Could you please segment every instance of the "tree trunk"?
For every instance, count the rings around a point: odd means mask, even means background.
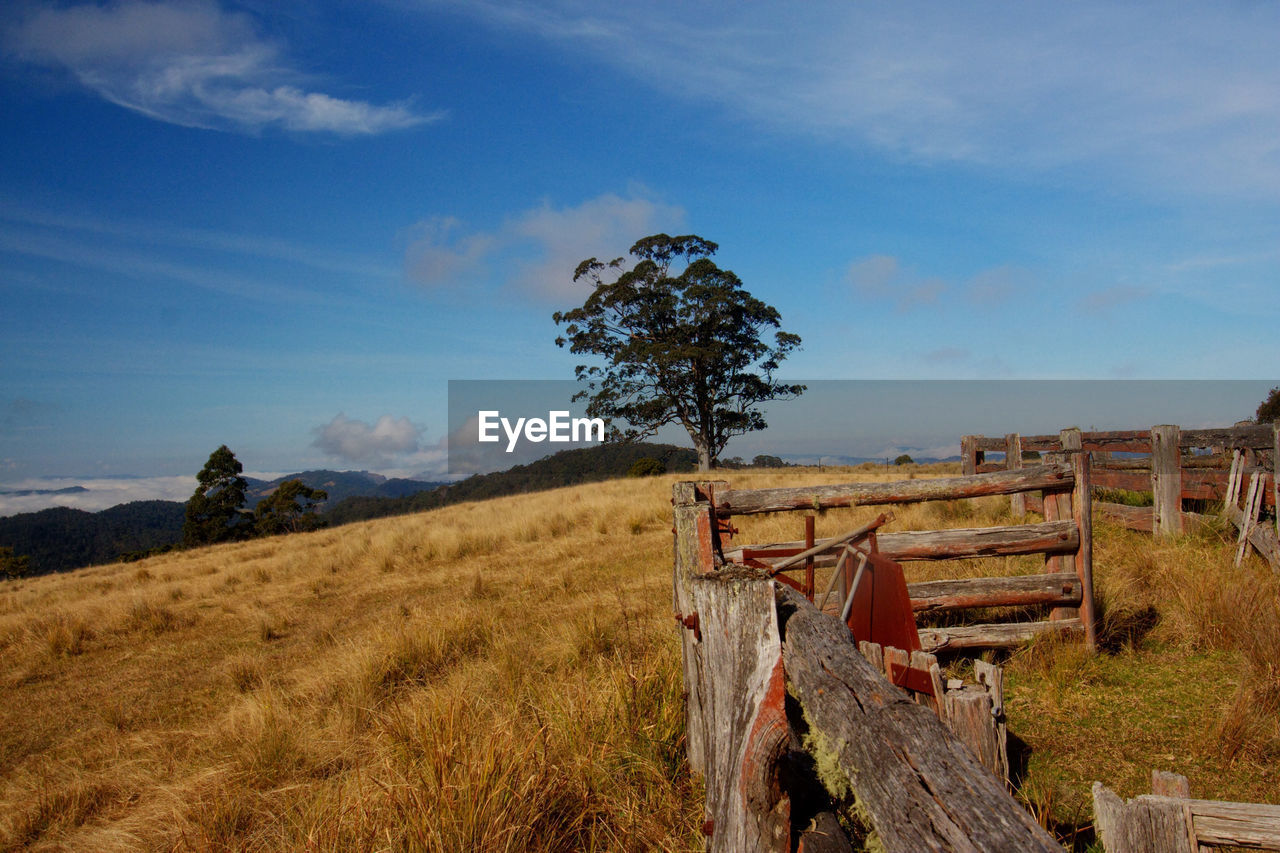
[[[701,472],[711,471],[715,466],[715,461],[711,453],[709,443],[695,434],[693,437],[695,449],[698,457],[698,470]]]

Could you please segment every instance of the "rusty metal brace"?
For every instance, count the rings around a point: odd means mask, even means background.
[[[680,613],[675,613],[675,618],[678,623],[685,628],[692,630],[696,641],[701,642],[701,636],[699,615],[696,611],[686,616]]]

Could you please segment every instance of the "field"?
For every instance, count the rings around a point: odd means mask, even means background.
[[[614,481],[439,509],[429,513],[184,553],[0,585],[0,850],[701,850],[701,793],[684,768],[679,657],[671,602],[670,476]],[[1027,743],[1017,796],[1067,844],[1083,847],[1089,839],[1089,784],[1097,778],[1127,797],[1146,790],[1152,767],[1182,772],[1200,797],[1275,802],[1280,785],[1280,616],[1275,609],[1280,586],[1258,560],[1232,569],[1232,546],[1213,530],[1163,545],[1144,535],[1099,526],[1094,555],[1107,653],[1090,658],[1076,645],[1040,644],[1006,661],[1009,729]],[[749,487],[940,475],[953,469],[893,468],[724,472],[735,486]],[[890,530],[1007,523],[1007,499],[900,508]],[[799,517],[743,519],[740,542],[798,538]],[[908,566],[912,577],[1030,570],[1013,558],[965,564]],[[819,536],[847,530],[867,510],[830,512],[818,519]]]

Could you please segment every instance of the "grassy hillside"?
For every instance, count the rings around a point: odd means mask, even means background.
[[[643,480],[618,480],[442,508],[431,512],[0,584],[0,850],[606,850],[700,850],[701,793],[684,770],[678,650],[670,606],[670,484],[682,474]],[[1128,796],[1140,791],[1152,766],[1187,773],[1197,796],[1265,801],[1280,787],[1278,585],[1259,564],[1232,570],[1229,547],[1208,535],[1161,547],[1139,535],[1102,528],[1095,547],[1110,653],[1090,660],[1072,646],[1031,648],[1007,662],[1009,725],[1031,748],[1020,797],[1065,839],[1084,842],[1089,781],[1100,779]],[[891,529],[991,524],[1004,520],[1008,501],[992,500],[901,509]],[[902,470],[817,472],[811,469],[731,472],[733,483],[747,487],[909,476]],[[797,516],[744,519],[743,541],[795,538],[801,522]],[[914,576],[1026,570],[1016,559],[909,567]],[[838,532],[871,510],[848,510],[819,518],[819,536]]]

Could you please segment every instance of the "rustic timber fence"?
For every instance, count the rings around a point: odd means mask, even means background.
[[[1178,774],[1153,770],[1152,793],[1126,802],[1097,781],[1093,786],[1095,827],[1107,853],[1198,853],[1212,846],[1227,846],[1280,851],[1280,806],[1191,799],[1188,779]]]
[[[757,513],[896,504],[1042,492],[1046,519],[1041,523],[979,528],[879,533],[875,540],[880,554],[896,561],[948,560],[1044,553],[1046,573],[1033,575],[937,580],[908,585],[912,610],[921,614],[1006,606],[1049,605],[1052,609],[1046,621],[1001,623],[922,629],[919,634],[923,649],[928,652],[1015,646],[1039,634],[1056,631],[1080,632],[1091,649],[1096,646],[1092,567],[1091,475],[1088,454],[1075,453],[1065,462],[952,478],[760,490],[712,489],[716,520]],[[779,567],[802,546],[815,544],[811,539],[719,551],[727,562]],[[834,566],[838,558],[830,551],[813,559],[812,567]],[[804,592],[813,599],[811,574],[806,575]],[[841,587],[845,597],[849,591],[847,583]]]
[[[1052,571],[1034,578],[933,582],[909,587],[912,610],[1048,603],[1060,617],[1030,629],[990,626],[975,636],[952,628],[929,638],[933,647],[952,648],[1010,644],[1054,628],[1077,628],[1094,643],[1088,455],[1077,452],[1068,462],[958,478],[787,489],[731,490],[725,482],[679,483],[674,488],[675,543],[674,606],[681,630],[689,763],[705,780],[708,851],[849,849],[831,839],[840,829],[832,811],[852,801],[886,851],[1001,850],[1060,850],[942,717],[894,686],[879,671],[893,672],[888,651],[865,645],[860,652],[847,625],[815,607],[813,568],[838,563],[837,547],[875,534],[872,551],[901,561],[1044,553]],[[808,527],[806,541],[725,551],[732,515],[1027,493],[1039,489],[1061,515],[1044,523],[980,529],[889,533],[862,530],[820,542]],[[974,695],[989,720],[1000,713],[998,688]],[[942,689],[933,696],[943,705],[958,692]],[[788,568],[806,572],[803,582],[784,575]],[[849,583],[844,616],[859,581]]]
[[[1021,436],[1015,432],[1002,437],[964,436],[960,444],[963,474],[1022,468],[1024,452],[1036,451],[1051,455],[1067,451],[1089,451],[1094,488],[1152,492],[1152,507],[1137,507],[1096,500],[1094,506],[1101,516],[1135,530],[1174,537],[1206,516],[1184,510],[1183,500],[1222,502],[1224,517],[1239,529],[1240,557],[1247,541],[1276,569],[1280,571],[1280,512],[1274,525],[1257,523],[1262,507],[1275,508],[1280,499],[1280,423],[1264,425],[1243,424],[1232,428],[1184,430],[1174,425],[1160,425],[1147,430],[1092,432],[1069,429],[1054,435]],[[1011,498],[1014,514],[1042,508],[1033,496]],[[984,459],[989,452],[1004,453],[1004,461],[991,463]],[[1147,454],[1147,458],[1114,458],[1112,453]],[[1245,475],[1250,479],[1247,490],[1242,487]]]

